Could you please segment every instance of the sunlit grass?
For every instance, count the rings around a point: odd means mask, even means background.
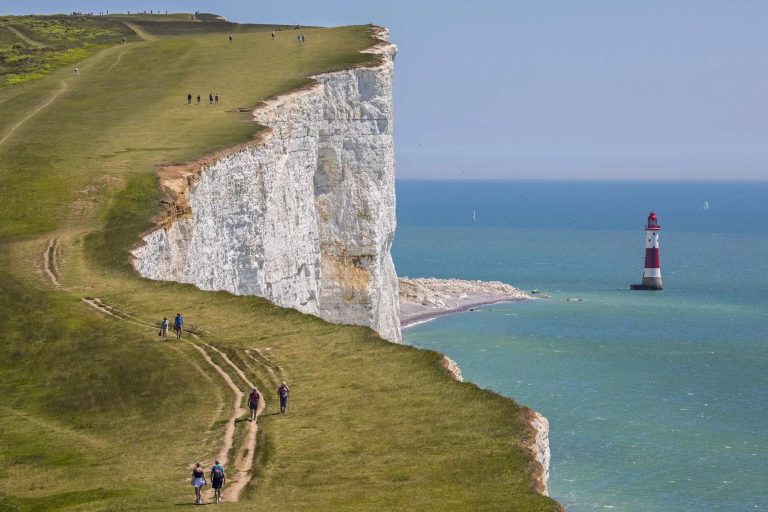
[[[333,325],[257,298],[196,290],[193,286],[139,279],[131,269],[129,252],[160,208],[155,166],[186,161],[249,140],[257,129],[247,112],[265,98],[308,84],[311,74],[370,62],[373,57],[358,52],[372,43],[369,27],[303,30],[309,43],[298,45],[292,31],[279,33],[275,42],[262,27],[240,28],[233,45],[220,33],[180,37],[180,20],[164,22],[174,37],[106,49],[78,62],[82,75],[73,77],[68,69],[54,70],[40,80],[0,89],[0,189],[0,369],[0,463],[9,470],[0,475],[0,506],[25,510],[119,510],[173,509],[192,500],[188,477],[190,464],[218,454],[222,429],[231,412],[232,393],[186,342],[159,343],[156,330],[111,318],[83,304],[81,297],[96,297],[143,323],[155,323],[180,311],[202,339],[224,350],[263,389],[269,408],[262,417],[255,479],[236,508],[270,510],[554,510],[553,502],[532,492],[528,453],[519,445],[530,433],[521,408],[508,399],[447,378],[438,354],[383,342],[368,328]],[[57,259],[62,288],[54,289],[42,273],[42,253],[50,237],[61,239]],[[276,415],[276,382],[283,379],[291,383],[292,395],[288,415]],[[220,105],[186,105],[186,94],[219,93]],[[141,25],[151,34],[163,35],[162,25]],[[265,359],[252,359],[246,350],[258,349]],[[244,425],[238,425],[236,440],[242,440]]]

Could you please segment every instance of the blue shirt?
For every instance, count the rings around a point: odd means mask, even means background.
[[[216,464],[212,466],[211,471],[211,478],[217,478],[215,475],[214,469],[216,468],[220,468],[222,473],[222,479],[224,476],[224,472],[225,470],[223,466],[219,464]]]

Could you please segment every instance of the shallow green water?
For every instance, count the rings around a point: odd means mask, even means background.
[[[768,184],[732,184],[400,182],[398,186],[399,224],[394,256],[399,275],[501,279],[526,289],[539,288],[551,299],[486,307],[478,311],[443,318],[405,330],[406,343],[443,351],[458,362],[467,379],[511,397],[543,413],[550,420],[552,459],[550,493],[571,511],[606,509],[619,511],[768,510],[768,465],[764,462],[768,442]],[[632,293],[625,288],[641,278],[644,248],[642,225],[650,207],[656,208],[662,225],[661,254],[665,291]],[[471,223],[472,209],[477,210],[477,223]],[[706,199],[711,209],[700,209]]]

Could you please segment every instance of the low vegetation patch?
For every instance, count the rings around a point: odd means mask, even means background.
[[[39,78],[59,67],[72,64],[99,50],[111,45],[122,44],[122,37],[131,38],[136,36],[128,26],[111,18],[91,16],[10,16],[0,17],[0,85],[12,85]]]

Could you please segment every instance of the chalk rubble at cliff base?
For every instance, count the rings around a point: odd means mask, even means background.
[[[476,306],[507,301],[530,299],[531,297],[515,287],[499,281],[487,281],[471,280],[399,277],[399,286],[400,316],[402,325],[406,326],[450,313],[464,311]]]

